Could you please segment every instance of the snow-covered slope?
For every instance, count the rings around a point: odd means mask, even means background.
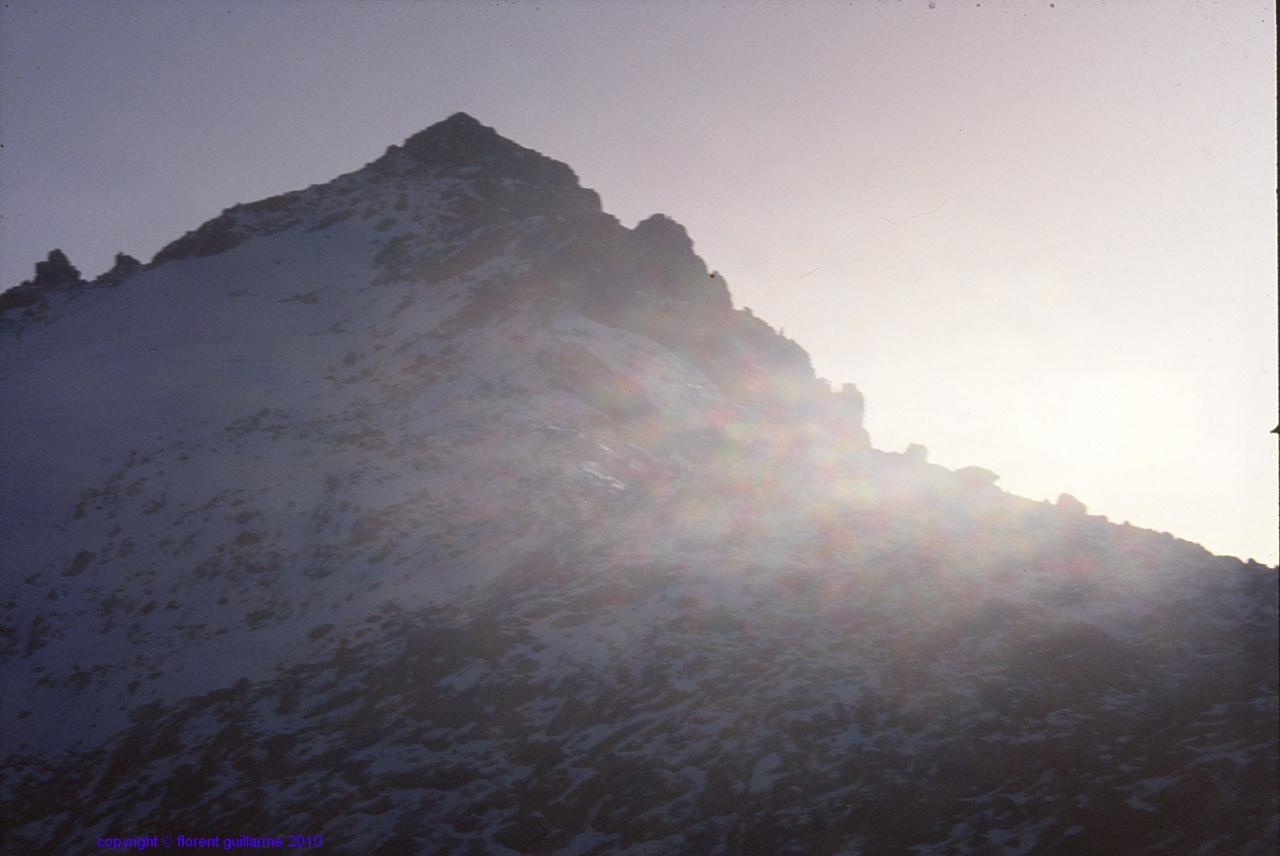
[[[1268,852],[1277,837],[1277,574],[1160,534],[1110,524],[1068,501],[1050,507],[1003,494],[983,471],[955,472],[869,447],[857,390],[830,391],[799,347],[733,304],[679,225],[660,214],[626,230],[560,165],[459,113],[334,182],[228,210],[139,266],[126,259],[91,283],[52,254],[33,282],[0,296],[0,418],[4,801],[9,838],[21,851],[96,852],[100,835],[321,833],[332,853]]]

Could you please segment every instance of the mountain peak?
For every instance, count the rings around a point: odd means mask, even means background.
[[[465,112],[456,112],[445,119],[429,126],[408,138],[404,146],[408,150],[417,150],[449,148],[472,145],[479,141],[495,142],[502,141],[514,146],[512,142],[503,138],[492,128],[483,124]]]
[[[391,145],[384,154],[358,171],[314,187],[235,206],[161,249],[151,261],[151,267],[181,258],[216,255],[234,248],[250,237],[267,235],[302,224],[311,232],[345,221],[355,213],[349,195],[356,186],[362,187],[364,212],[382,211],[386,229],[411,203],[405,189],[414,186],[436,201],[424,205],[444,204],[458,220],[475,223],[522,217],[534,212],[583,213],[594,216],[602,212],[598,194],[582,186],[570,166],[509,140],[465,112],[458,112],[412,135],[401,145]],[[416,215],[426,217],[426,208]]]
[[[508,178],[532,184],[578,187],[578,178],[569,166],[516,143],[464,112],[457,112],[409,137],[399,150],[425,165],[450,172],[464,170],[483,173],[495,178]],[[389,155],[398,150],[393,147]]]
[[[447,126],[458,127],[487,128],[472,116],[463,111],[459,111],[452,114],[448,117],[432,127],[443,127]]]

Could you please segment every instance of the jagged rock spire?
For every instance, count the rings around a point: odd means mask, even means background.
[[[691,301],[695,304],[713,307],[725,311],[731,309],[731,299],[723,277],[711,277],[701,258],[694,253],[693,243],[684,226],[664,214],[656,213],[638,223],[632,233],[643,259],[639,273],[642,282],[647,280],[659,284],[658,290],[672,296]]]
[[[117,284],[142,268],[141,262],[127,253],[119,252],[115,255],[114,263],[111,269],[101,275],[97,281],[101,283]]]
[[[30,284],[39,287],[46,287],[71,284],[81,281],[80,271],[72,265],[63,251],[59,249],[52,249],[45,261],[37,262],[35,266],[35,275]]]
[[[637,224],[634,231],[636,237],[656,247],[691,252],[693,248],[693,243],[684,226],[665,214],[655,213]]]
[[[79,270],[72,265],[64,252],[56,248],[50,251],[46,260],[35,263],[35,274],[32,280],[26,281],[16,287],[0,293],[0,314],[13,310],[25,308],[28,313],[38,312],[46,303],[44,292],[51,288],[75,285],[83,282]]]

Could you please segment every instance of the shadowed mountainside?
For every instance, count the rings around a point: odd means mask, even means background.
[[[56,250],[28,282],[0,297],[0,441],[3,593],[0,603],[5,834],[15,852],[95,853],[100,835],[321,834],[336,853],[1271,853],[1277,845],[1277,572],[1216,555],[1168,535],[1109,523],[1069,496],[1050,506],[1006,494],[982,467],[947,471],[916,445],[901,455],[874,449],[863,428],[861,394],[817,379],[803,349],[733,302],[680,225],[660,214],[625,229],[568,168],[458,113],[334,181],[224,211],[141,264],[122,254],[111,271],[89,282]]]

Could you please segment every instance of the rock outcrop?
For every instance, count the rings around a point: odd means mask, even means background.
[[[32,279],[0,294],[0,315],[11,312],[15,314],[38,315],[46,304],[47,295],[51,290],[72,288],[83,284],[79,270],[73,266],[62,250],[54,249],[48,255],[46,260],[35,263],[35,275]]]

